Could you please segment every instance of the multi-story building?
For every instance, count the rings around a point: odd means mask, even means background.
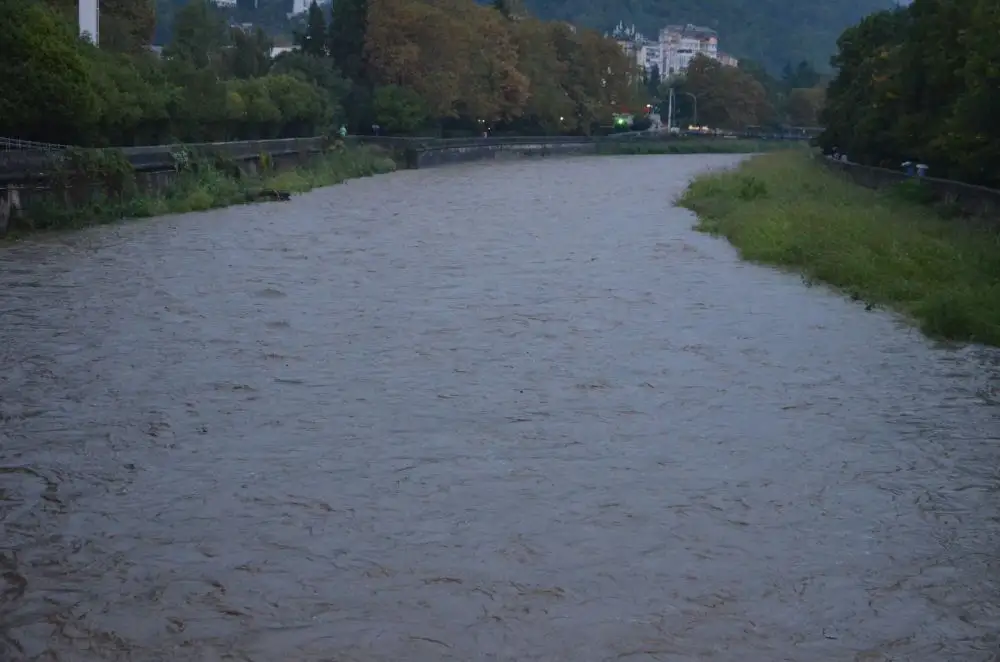
[[[214,4],[220,7],[227,8],[237,8],[237,0],[213,0]]]
[[[637,54],[637,63],[647,71],[652,71],[654,66],[659,70],[661,69],[662,57],[661,45],[658,42],[646,41],[639,46]]]
[[[719,39],[717,33],[711,29],[690,24],[682,26],[674,25],[664,27],[660,32],[657,40],[648,39],[639,33],[634,26],[625,27],[621,21],[610,35],[617,41],[627,55],[635,60],[638,65],[649,72],[656,65],[662,78],[683,74],[687,69],[692,59],[699,54],[714,59],[727,66],[738,66],[737,59],[718,50]]]
[[[714,59],[718,59],[718,35],[714,30],[689,24],[684,26],[667,26],[660,31],[659,40],[662,52],[661,59],[661,72],[664,77],[680,74],[687,70],[690,61],[698,54]]]

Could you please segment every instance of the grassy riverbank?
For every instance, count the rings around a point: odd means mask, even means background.
[[[179,172],[164,190],[157,192],[144,192],[130,185],[124,194],[115,197],[97,191],[86,202],[73,204],[52,200],[33,205],[17,222],[8,237],[13,238],[34,232],[75,229],[127,219],[135,219],[167,214],[200,211],[256,201],[261,191],[274,190],[299,193],[315,188],[337,184],[349,179],[389,172],[396,169],[396,163],[382,150],[363,146],[349,147],[317,156],[304,165],[279,171],[265,168],[257,175],[236,176],[233,164],[226,168],[198,162],[197,167]]]
[[[777,140],[754,140],[756,139],[680,137],[660,140],[608,140],[600,143],[597,150],[599,154],[622,155],[692,154],[712,153],[729,154],[759,153],[802,148],[803,143]]]
[[[906,199],[899,191],[874,191],[857,186],[815,162],[805,152],[786,152],[757,157],[730,171],[707,174],[695,180],[677,203],[699,214],[698,229],[726,237],[747,260],[780,266],[801,272],[807,280],[829,283],[853,298],[874,305],[885,305],[911,318],[931,337],[1000,345],[1000,234],[963,219],[946,219],[931,208]]]

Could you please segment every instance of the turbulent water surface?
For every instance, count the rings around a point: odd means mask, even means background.
[[[79,662],[562,661],[774,662],[983,661],[994,659],[1000,634],[997,362],[987,350],[936,347],[892,318],[773,270],[740,262],[727,243],[692,231],[692,215],[669,204],[695,172],[736,162],[726,156],[650,156],[515,162],[406,172],[348,183],[278,203],[171,217],[0,246],[0,659]]]

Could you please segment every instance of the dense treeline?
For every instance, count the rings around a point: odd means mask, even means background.
[[[723,49],[743,59],[752,59],[759,62],[774,75],[779,75],[785,63],[804,60],[814,63],[825,63],[834,51],[837,35],[869,13],[892,6],[895,0],[825,0],[821,2],[805,2],[801,0],[524,0],[527,9],[541,19],[566,21],[604,31],[610,30],[621,21],[635,25],[645,34],[653,38],[664,25],[693,23],[707,26],[719,31]],[[296,22],[288,18],[291,0],[238,0],[237,5],[226,12],[237,22],[250,22],[263,27],[275,38],[290,32]],[[188,0],[157,0],[157,43],[169,43],[173,13]],[[482,4],[490,4],[493,0],[477,0]]]
[[[830,85],[824,119],[826,130],[820,140],[825,149],[837,148],[855,161],[896,168],[903,160],[918,160],[930,165],[930,174],[996,187],[1000,186],[1000,38],[1000,4],[995,0],[915,0],[909,7],[873,14],[840,36],[838,54],[832,59],[839,73]]]
[[[636,105],[641,90],[633,67],[614,42],[594,32],[525,17],[507,0],[486,7],[469,0],[336,0],[331,10],[313,5],[295,40],[299,49],[271,58],[272,41],[261,29],[248,33],[227,23],[214,5],[202,0],[193,0],[173,15],[171,40],[159,57],[147,48],[155,28],[148,0],[102,1],[101,49],[76,38],[71,8],[76,0],[0,0],[0,25],[4,26],[4,48],[0,54],[0,76],[6,90],[0,101],[0,135],[53,142],[94,145],[150,144],[155,142],[248,139],[310,135],[330,131],[346,122],[353,131],[369,130],[375,123],[390,132],[481,131],[497,129],[586,134],[610,123],[613,111]]]
[[[655,69],[647,82],[661,101],[659,108],[663,119],[668,109],[662,100],[667,98],[671,87],[675,90],[675,121],[679,127],[694,124],[724,129],[737,130],[758,127],[777,130],[785,126],[806,127],[818,126],[818,117],[824,103],[826,80],[808,62],[802,61],[796,67],[786,66],[780,77],[771,76],[761,65],[749,60],[741,62],[739,67],[725,66],[715,60],[699,55],[694,58],[684,75],[657,83]]]

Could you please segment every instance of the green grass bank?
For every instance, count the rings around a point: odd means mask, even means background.
[[[1000,234],[971,219],[945,217],[939,210],[920,203],[915,181],[882,191],[864,189],[813,160],[807,152],[797,151],[763,155],[749,160],[732,170],[707,174],[696,179],[676,203],[695,212],[699,216],[698,230],[726,237],[745,259],[801,272],[808,282],[824,282],[842,290],[847,296],[871,305],[881,305],[906,315],[931,337],[1000,346]]]
[[[375,148],[361,146],[343,148],[315,156],[303,165],[290,169],[276,170],[263,158],[257,175],[240,174],[235,164],[196,160],[179,167],[174,179],[164,190],[154,193],[141,191],[130,170],[115,178],[109,177],[106,168],[97,176],[98,180],[118,179],[117,185],[95,187],[83,198],[59,200],[56,196],[30,206],[5,238],[13,239],[41,231],[71,230],[129,219],[136,219],[167,214],[200,211],[240,204],[253,203],[261,199],[261,192],[271,190],[299,193],[315,188],[337,184],[349,179],[389,172],[396,169],[396,163],[385,151]],[[108,189],[117,189],[117,193],[109,193]]]

